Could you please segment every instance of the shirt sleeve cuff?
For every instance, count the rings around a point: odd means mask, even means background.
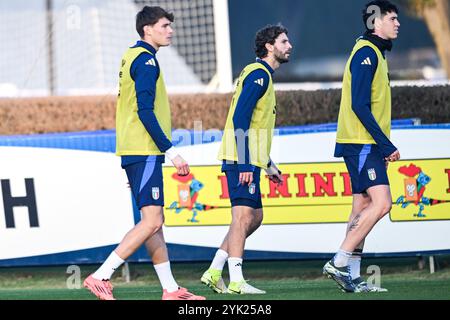
[[[168,149],[165,153],[165,154],[169,159],[170,160],[172,161],[174,159],[178,156],[178,153],[176,149],[172,145],[172,147]]]
[[[270,166],[266,169],[265,170],[268,175],[273,175],[280,174],[280,175],[282,174],[280,170],[277,167],[271,160],[270,162]]]

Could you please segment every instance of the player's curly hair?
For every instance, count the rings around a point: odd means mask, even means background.
[[[370,2],[366,4],[362,12],[363,17],[363,21],[367,31],[373,33],[374,29],[369,22],[369,19],[373,18],[375,13],[374,11],[370,10],[372,6],[373,7],[378,7],[379,11],[378,13],[383,17],[387,14],[392,12],[399,13],[399,10],[397,6],[390,2],[386,0],[376,0]]]
[[[168,12],[162,8],[158,6],[150,7],[152,6],[144,6],[142,10],[136,14],[136,29],[141,38],[144,38],[144,32],[143,28],[148,25],[152,26],[156,24],[161,18],[166,18],[173,23],[174,19],[174,15]]]
[[[287,36],[288,31],[282,24],[278,24],[276,25],[268,25],[261,29],[256,33],[255,40],[255,53],[258,58],[264,58],[268,55],[268,51],[265,46],[268,43],[272,45],[274,44],[279,35],[285,33]]]

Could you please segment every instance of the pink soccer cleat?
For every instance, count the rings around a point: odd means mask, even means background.
[[[89,275],[85,280],[83,283],[83,286],[92,292],[95,296],[101,300],[116,300],[114,299],[112,291],[113,291],[113,287],[110,281],[108,280],[99,280],[92,277],[92,275]]]
[[[170,293],[166,291],[168,290],[163,290],[162,300],[206,300],[206,298],[202,296],[198,296],[191,293],[185,288],[180,287],[177,291]]]

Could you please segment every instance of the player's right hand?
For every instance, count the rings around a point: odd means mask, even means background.
[[[400,154],[398,150],[395,151],[395,152],[390,155],[390,156],[385,159],[390,162],[394,162],[400,160]]]
[[[253,181],[253,172],[241,172],[239,176],[239,183],[242,185],[248,184],[249,186]]]
[[[182,176],[186,176],[190,173],[190,169],[188,163],[179,155],[177,155],[172,161],[173,165],[176,167],[178,175]]]

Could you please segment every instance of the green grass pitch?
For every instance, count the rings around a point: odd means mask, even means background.
[[[244,274],[251,284],[267,291],[267,295],[238,295],[216,294],[200,283],[199,279],[203,271],[208,267],[208,263],[172,263],[172,270],[179,284],[188,288],[196,294],[204,295],[209,300],[399,300],[450,300],[450,256],[436,256],[437,270],[431,275],[427,266],[420,271],[417,258],[363,259],[362,275],[366,277],[372,276],[365,273],[369,265],[378,265],[381,270],[381,285],[390,291],[386,293],[347,294],[338,290],[334,282],[321,275],[321,268],[326,261],[272,261],[256,262],[248,261],[244,263]],[[67,289],[67,282],[71,274],[66,273],[67,266],[54,267],[0,268],[0,300],[95,300],[96,298],[83,288]],[[160,300],[162,292],[151,264],[131,264],[130,268],[132,281],[126,284],[118,271],[113,278],[115,297],[119,300]],[[81,281],[98,266],[81,265]],[[68,283],[76,286],[77,282],[70,278]],[[224,277],[227,283],[228,275],[225,267]]]

